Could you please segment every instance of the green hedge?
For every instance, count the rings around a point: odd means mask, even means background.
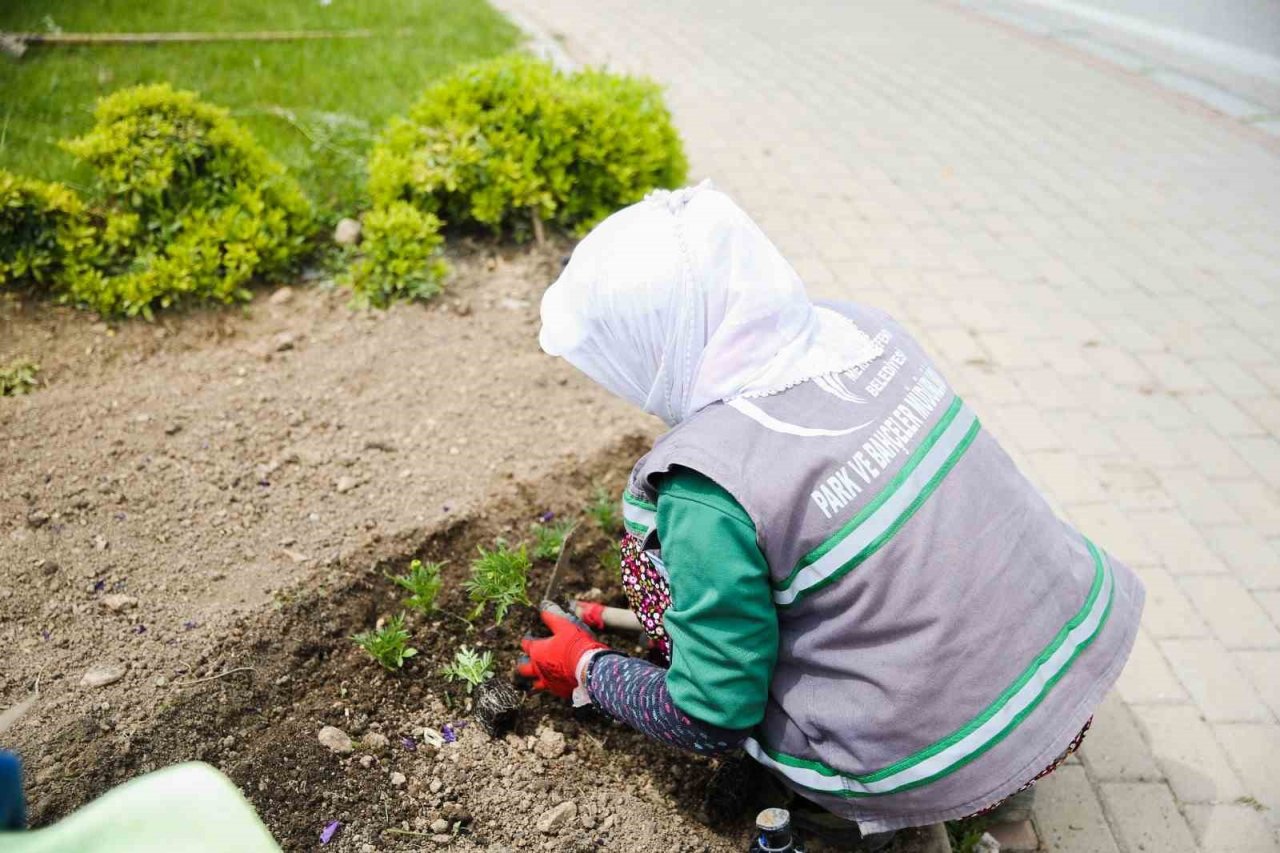
[[[427,299],[439,293],[448,267],[442,257],[443,237],[439,234],[440,220],[432,214],[423,212],[406,202],[394,202],[384,207],[375,209],[366,214],[363,220],[362,254],[352,262],[344,280],[352,289],[358,301],[383,309],[396,299]]]
[[[312,226],[310,206],[296,183],[222,108],[202,102],[196,94],[160,84],[126,88],[98,101],[95,126],[85,136],[62,143],[66,149],[95,170],[95,190],[104,200],[110,225],[105,236],[108,256],[95,274],[73,277],[65,287],[66,298],[108,315],[146,315],[182,300],[236,301],[250,298],[246,285],[254,278],[285,273],[304,250]]]
[[[370,194],[376,207],[403,201],[441,217],[448,224],[527,234],[533,216],[580,234],[618,208],[638,200],[651,189],[682,184],[686,170],[685,156],[658,87],[651,82],[594,71],[563,75],[541,61],[514,54],[462,69],[430,88],[406,118],[393,119],[378,141],[370,159]]]
[[[0,285],[12,282],[28,282],[47,289],[65,276],[78,274],[97,257],[100,247],[97,228],[86,206],[77,194],[64,185],[27,179],[0,169]]]

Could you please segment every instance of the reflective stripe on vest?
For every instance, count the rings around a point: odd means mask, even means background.
[[[980,429],[980,424],[975,414],[957,397],[946,412],[898,473],[872,501],[829,539],[806,556],[784,581],[774,584],[774,601],[779,606],[786,607],[836,581],[858,566],[888,542],[933,492],[968,448]]]
[[[899,792],[928,784],[964,766],[1001,741],[1027,717],[1069,669],[1076,657],[1090,644],[1107,620],[1113,599],[1114,574],[1104,555],[1086,538],[1085,543],[1094,562],[1095,576],[1084,605],[1008,688],[990,706],[964,726],[938,742],[879,771],[861,776],[846,775],[817,761],[795,758],[768,748],[754,738],[748,738],[743,748],[756,760],[804,788],[846,798],[866,797]]]

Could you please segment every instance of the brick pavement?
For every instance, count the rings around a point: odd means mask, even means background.
[[[1037,818],[1047,847],[1062,851],[1278,851],[1280,799],[1280,332],[1280,148],[1260,133],[1080,53],[943,3],[908,0],[896,3],[625,0],[502,0],[561,40],[575,60],[651,75],[665,84],[690,153],[693,178],[712,177],[753,213],[793,261],[816,295],[853,298],[885,306],[914,329],[940,359],[954,384],[1066,516],[1140,572],[1150,591],[1144,627],[1130,665],[1103,710],[1077,764],[1045,781]]]

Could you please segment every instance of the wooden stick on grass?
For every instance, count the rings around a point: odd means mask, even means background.
[[[46,33],[24,32],[0,33],[0,39],[19,41],[26,45],[109,45],[243,41],[283,41],[329,39],[364,39],[387,35],[405,35],[409,30],[382,31],[370,29],[342,30],[253,31],[241,32],[68,33]]]

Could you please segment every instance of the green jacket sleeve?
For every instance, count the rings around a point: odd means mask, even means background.
[[[681,710],[698,720],[728,729],[745,729],[757,725],[763,718],[778,647],[778,629],[767,564],[757,545],[755,528],[748,515],[731,496],[706,477],[687,469],[677,468],[658,483],[657,529],[673,599],[663,621],[672,641],[673,655],[666,679],[669,694]]]

